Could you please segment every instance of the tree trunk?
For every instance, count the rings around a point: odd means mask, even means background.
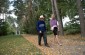
[[[1,16],[1,12],[0,15]],[[1,17],[0,18],[1,20]]]
[[[29,0],[29,16],[31,19],[32,15],[32,0]]]
[[[84,14],[83,9],[81,5],[81,0],[77,0],[77,6],[79,14],[80,23],[81,31],[81,36],[84,37],[85,37],[85,25],[84,18]]]
[[[57,0],[54,0],[55,9],[57,16],[58,21],[59,23],[59,27],[60,33],[58,34],[63,35],[64,35],[63,29],[63,25],[61,20],[63,19],[60,19],[59,11],[58,8],[57,4]]]
[[[51,0],[52,9],[52,13],[55,14],[54,2],[54,0]]]
[[[60,10],[59,15],[60,13],[60,19],[62,31],[62,35],[64,35],[63,26],[63,22],[62,21],[63,17],[61,13],[61,9],[58,10]]]

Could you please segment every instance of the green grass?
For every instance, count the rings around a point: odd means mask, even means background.
[[[34,46],[33,44],[29,42],[21,36],[19,35],[10,35],[8,36],[1,36],[0,39],[0,55],[42,55],[41,51]]]

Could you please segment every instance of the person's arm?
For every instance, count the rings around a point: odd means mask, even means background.
[[[37,26],[37,31],[39,31],[39,22],[37,22],[36,28]]]
[[[52,26],[51,19],[50,22],[50,30],[54,31],[53,30],[53,27]]]
[[[45,22],[44,23],[45,27],[44,25],[45,30],[47,30]]]
[[[42,33],[39,27],[39,23],[40,24],[38,21],[36,27],[37,25],[37,31],[40,33]]]
[[[52,27],[51,20],[50,21],[50,27]]]
[[[57,26],[59,26],[58,20],[57,22]]]
[[[59,22],[57,20],[57,26],[59,32]]]

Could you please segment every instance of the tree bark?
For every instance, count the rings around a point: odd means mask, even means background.
[[[51,0],[52,9],[52,13],[55,14],[54,2],[54,0]]]
[[[62,35],[64,35],[63,26],[63,22],[62,21],[63,17],[61,13],[61,9],[59,10],[60,12],[59,11],[60,19],[62,31]]]
[[[80,23],[81,31],[81,36],[84,37],[85,37],[85,27],[84,16],[84,12],[81,4],[81,0],[77,0],[77,6],[79,14]]]
[[[60,19],[59,11],[58,8],[57,4],[57,0],[54,0],[55,12],[56,10],[57,17],[59,24],[59,29],[60,31],[59,35],[63,35],[62,36],[64,35],[63,29],[63,25],[61,20],[63,19]]]
[[[29,4],[28,2],[29,6],[29,17],[31,18],[33,13],[32,12],[33,8],[32,10],[32,0],[29,0]]]

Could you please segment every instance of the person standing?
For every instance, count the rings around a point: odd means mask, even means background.
[[[54,14],[52,14],[50,20],[50,25],[51,29],[54,34],[55,38],[54,36],[54,42],[58,41],[56,42],[61,46],[62,45],[59,40],[58,35],[58,29],[59,31],[58,25],[58,21],[56,19]]]
[[[47,41],[46,29],[45,20],[44,22],[44,17],[45,16],[41,15],[37,23],[37,27],[38,35],[38,45],[41,46],[41,40],[43,36],[44,44],[45,46],[49,47]]]

